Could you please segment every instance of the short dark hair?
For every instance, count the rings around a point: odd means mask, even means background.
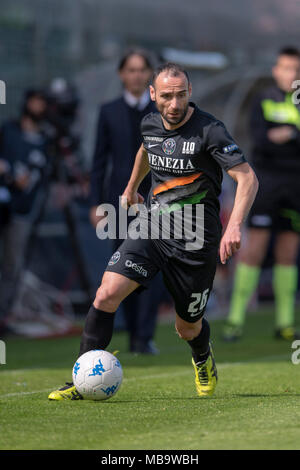
[[[31,98],[36,97],[42,99],[46,101],[47,99],[47,97],[45,92],[46,91],[41,88],[30,88],[24,91],[24,101],[26,102],[30,100]]]
[[[159,75],[163,72],[168,72],[168,74],[174,77],[176,77],[182,74],[184,74],[187,79],[188,85],[190,84],[190,79],[188,74],[186,70],[181,66],[175,63],[169,62],[162,64],[155,69],[152,79],[152,85],[154,86],[156,80]]]
[[[297,48],[293,46],[286,46],[282,48],[281,48],[278,53],[278,57],[284,55],[286,55],[292,57],[296,57],[300,59],[300,50]]]
[[[150,58],[149,54],[145,49],[139,48],[129,48],[123,55],[119,61],[118,67],[118,71],[121,71],[125,66],[130,57],[137,55],[143,58],[143,59],[145,63],[146,67],[152,70],[153,68],[152,62]]]

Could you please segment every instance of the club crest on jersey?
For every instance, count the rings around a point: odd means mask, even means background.
[[[176,141],[172,138],[168,138],[170,139],[165,140],[162,145],[162,148],[165,154],[170,155],[172,155],[174,152],[176,148]]]
[[[118,251],[114,253],[111,258],[109,262],[108,263],[109,266],[111,266],[115,264],[119,261],[120,257],[121,256],[119,251]]]

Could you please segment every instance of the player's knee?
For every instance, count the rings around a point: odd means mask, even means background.
[[[190,327],[184,326],[185,327],[176,325],[175,327],[178,335],[181,339],[182,339],[186,341],[190,341],[197,337],[199,334],[201,330],[201,328],[202,327],[198,326],[197,327],[191,324],[191,326]]]
[[[298,251],[291,249],[288,246],[284,249],[275,251],[275,258],[276,264],[288,266],[292,266],[295,265],[297,257]]]
[[[120,303],[120,301],[118,297],[116,289],[115,289],[104,284],[99,287],[96,293],[96,298],[95,296],[94,304],[97,309],[102,310],[106,312],[115,312],[117,309]]]

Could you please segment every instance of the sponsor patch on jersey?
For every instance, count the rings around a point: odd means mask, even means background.
[[[170,139],[165,140],[162,145],[162,148],[165,154],[170,155],[171,155],[175,152],[176,146],[176,141],[172,138],[168,138]]]
[[[194,154],[195,152],[195,142],[185,141],[183,143],[182,154]]]
[[[134,270],[138,273],[146,277],[148,276],[148,271],[143,268],[143,267],[135,263],[134,263],[130,260],[126,260],[125,265],[125,266],[130,268]]]
[[[109,266],[111,266],[115,264],[119,261],[120,257],[121,256],[119,251],[118,251],[114,253],[110,259],[108,263]]]
[[[144,136],[144,140],[149,141],[158,142],[162,142],[164,140],[163,137],[151,136]]]
[[[224,153],[229,153],[233,151],[238,149],[238,145],[236,144],[233,144],[223,147],[223,149],[222,149]]]

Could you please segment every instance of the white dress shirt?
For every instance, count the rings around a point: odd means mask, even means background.
[[[124,94],[123,94],[125,102],[131,107],[137,107],[138,110],[141,111],[146,108],[150,101],[150,96],[149,91],[147,88],[142,95],[138,98],[131,94],[128,90],[124,90]]]

